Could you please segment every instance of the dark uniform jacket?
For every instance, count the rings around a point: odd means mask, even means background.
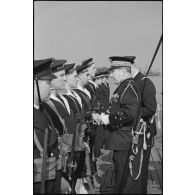
[[[104,112],[108,109],[109,103],[110,91],[109,84],[104,84],[104,82],[101,86],[102,88],[102,92],[100,101],[101,103],[101,108],[102,112]]]
[[[93,101],[93,110],[99,113],[101,113],[101,102],[102,96],[101,98],[102,94],[102,87],[100,84],[96,89],[96,95]]]
[[[58,153],[58,148],[57,133],[58,132],[54,131],[50,128],[51,126],[48,121],[44,113],[38,109],[34,108],[34,114],[33,123],[34,129],[36,133],[36,135],[43,149],[44,145],[44,141],[45,131],[47,127],[49,131],[48,136],[48,155],[49,157],[52,152],[56,158]],[[34,159],[40,158],[40,153],[35,143],[34,142],[33,147]]]
[[[86,93],[79,89],[74,89],[75,92],[80,96],[83,106],[83,116],[84,116],[86,120],[90,120],[92,116],[91,114],[92,114],[91,100],[90,99]]]
[[[90,94],[92,98],[93,101],[94,98],[96,89],[94,85],[94,84],[91,83],[91,82],[87,82],[89,83],[84,87],[90,92]]]
[[[91,108],[92,110],[96,110],[97,108],[96,99],[98,98],[95,96],[99,95],[97,93],[97,87],[95,87],[95,85],[93,83],[89,82],[88,83],[85,87],[90,93],[91,97],[90,104],[91,104]]]
[[[42,103],[42,104],[41,106],[48,112],[51,117],[53,123],[59,134],[60,135],[64,134],[63,133],[63,125],[58,116],[52,108],[46,103]]]
[[[143,118],[143,120],[147,122],[148,126],[150,129],[151,136],[152,138],[155,134],[156,136],[156,127],[155,120],[152,125],[149,122],[154,114],[155,114],[157,106],[156,97],[156,90],[154,85],[152,81],[147,77],[140,72],[134,77],[134,80],[139,87],[140,91],[141,92],[144,85],[144,82],[146,82],[144,89],[143,94],[141,98],[142,99],[141,104],[141,118]]]
[[[109,114],[109,121],[110,131],[112,131],[112,133],[110,139],[110,149],[113,150],[129,150],[132,138],[131,132],[134,121],[135,120],[138,108],[138,104],[140,100],[140,96],[138,87],[137,86],[134,81],[130,78],[129,78],[125,80],[116,88],[110,101],[110,104],[108,112]]]
[[[70,95],[64,94],[63,95],[67,100],[72,110],[75,117],[76,117],[76,116],[79,112],[80,114],[82,109],[77,99]]]
[[[60,97],[60,100],[59,97],[55,97],[58,98],[60,101],[60,102],[54,99],[50,98],[50,99],[53,103],[55,105],[56,109],[61,117],[63,119],[64,119],[67,132],[69,133],[73,133],[75,131],[76,123],[73,113],[72,109],[70,107],[70,115],[69,113],[63,101],[63,99],[62,101]]]

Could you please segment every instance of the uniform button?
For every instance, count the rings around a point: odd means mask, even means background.
[[[51,158],[53,155],[53,153],[51,153]]]

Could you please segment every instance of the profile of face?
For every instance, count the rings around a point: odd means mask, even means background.
[[[77,72],[75,71],[71,73],[66,75],[65,76],[66,79],[65,80],[68,85],[72,88],[76,88],[78,83]]]
[[[96,68],[94,64],[93,64],[89,67],[88,68],[88,72],[91,77],[94,77],[96,72]]]
[[[38,80],[38,84],[39,88],[40,96],[42,102],[46,102],[50,97],[51,93],[51,88],[50,90],[51,86],[51,81],[49,80]],[[37,86],[35,82],[34,84],[34,88],[35,90],[34,92],[38,99],[38,97]]]
[[[114,79],[116,83],[120,83],[123,79],[124,81],[125,72],[124,68],[117,68],[119,69],[115,69],[110,72],[110,77]]]
[[[57,90],[63,90],[65,87],[65,80],[64,82],[65,77],[64,79],[65,72],[66,71],[63,70],[59,71],[53,74],[58,78],[53,79],[51,83],[52,87],[56,89]]]
[[[83,86],[87,85],[87,84],[89,80],[89,75],[88,71],[84,72],[83,72],[78,75],[78,77]]]

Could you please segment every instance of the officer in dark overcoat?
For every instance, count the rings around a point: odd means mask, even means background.
[[[114,56],[109,58],[112,64],[109,70],[110,72],[110,76],[114,78],[117,84],[119,85],[114,92],[111,98],[108,113],[102,113],[100,117],[101,122],[106,125],[110,130],[111,134],[110,141],[110,149],[113,150],[113,159],[115,166],[115,184],[114,193],[118,194],[119,193],[136,194],[140,193],[140,181],[135,181],[131,178],[128,166],[125,166],[127,161],[129,158],[129,151],[131,147],[132,141],[132,135],[131,133],[135,119],[137,114],[138,106],[140,99],[140,95],[139,90],[136,84],[131,77],[131,72],[129,66],[129,59],[122,57]],[[123,192],[120,191],[121,185],[124,182],[122,177],[126,174],[129,181],[125,187]]]
[[[145,140],[147,145],[147,149],[143,151],[143,159],[141,173],[141,186],[142,194],[147,194],[148,174],[149,161],[151,152],[151,149],[154,144],[154,137],[156,134],[156,125],[154,116],[156,111],[157,106],[156,95],[156,91],[155,86],[151,79],[142,74],[136,66],[134,62],[134,61],[136,57],[134,56],[125,56],[133,61],[130,64],[132,77],[138,86],[140,90],[141,93],[142,89],[143,91],[141,99],[141,117],[146,123],[147,124]],[[143,88],[143,86],[144,87],[144,91]],[[143,139],[143,138],[144,137],[140,138]],[[145,87],[144,85],[145,82]]]

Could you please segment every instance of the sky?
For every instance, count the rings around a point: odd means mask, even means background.
[[[135,62],[139,68],[145,69],[150,63],[158,42],[162,33],[162,2],[148,1],[102,1],[96,2],[84,1],[80,2],[70,1],[66,1],[62,2],[58,1],[34,1],[34,60],[54,57],[57,59],[66,59],[70,62],[76,62],[74,63],[79,64],[85,59],[93,57],[96,66],[104,66],[109,67],[110,63],[107,57],[114,56],[136,55],[136,59]],[[162,44],[153,65],[152,70],[157,70],[162,72]]]

